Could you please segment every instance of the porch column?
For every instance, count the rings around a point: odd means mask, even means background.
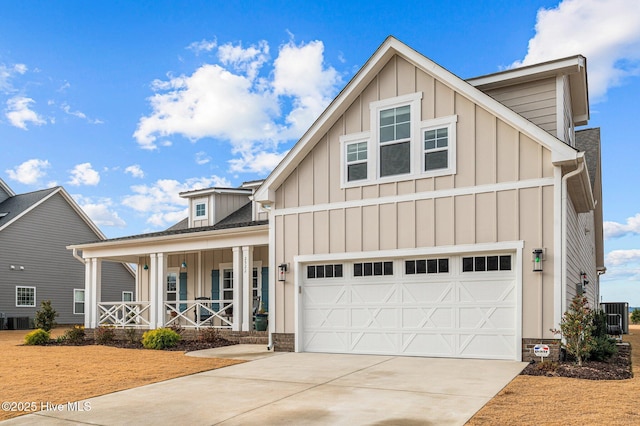
[[[253,276],[253,246],[242,246],[242,257],[243,273],[242,278],[243,304],[242,331],[250,331],[252,328],[253,294],[252,290]]]
[[[241,329],[243,314],[242,306],[243,296],[243,284],[242,274],[243,270],[242,265],[242,254],[241,247],[232,247],[233,255],[233,316],[232,331],[240,331]]]
[[[92,304],[92,295],[94,291],[94,284],[92,280],[92,264],[91,259],[85,259],[85,295],[84,293],[85,301],[85,305],[84,324],[85,328],[90,328],[94,317],[98,317],[99,313],[98,307]]]
[[[158,313],[158,302],[157,287],[156,283],[157,279],[157,258],[155,253],[150,253],[149,277],[148,281],[149,289],[149,301],[150,305],[149,310],[150,314],[149,316],[150,324],[150,328],[155,328],[157,323]]]
[[[98,305],[101,301],[101,260],[97,258],[90,258],[91,265],[90,278],[92,286],[91,297],[89,302],[92,307],[91,324],[91,328],[97,328],[99,325],[99,320]],[[85,297],[85,307],[87,302],[86,299],[86,294]]]
[[[156,253],[157,274],[155,286],[156,288],[157,306],[158,314],[157,319],[156,328],[162,328],[165,323],[165,314],[164,299],[167,271],[167,258],[164,253]]]

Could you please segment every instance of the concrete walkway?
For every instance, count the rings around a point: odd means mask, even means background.
[[[500,361],[306,353],[268,353],[263,345],[237,345],[191,355],[224,357],[253,360],[245,363],[114,393],[80,402],[80,408],[85,402],[91,411],[45,411],[9,420],[3,423],[9,425],[64,425],[81,423],[103,425],[141,424],[146,425],[182,424],[197,425],[260,425],[281,424],[310,425],[425,425],[462,425],[523,369],[526,363]]]

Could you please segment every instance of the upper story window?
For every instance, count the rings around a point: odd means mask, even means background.
[[[455,174],[456,115],[421,121],[421,104],[422,92],[416,93],[370,103],[371,123],[371,131],[354,134],[345,135],[340,138],[342,150],[342,163],[341,174],[343,187],[389,182],[435,176]]]
[[[207,215],[207,209],[206,207],[207,205],[206,201],[197,201],[195,205],[195,218],[198,219],[202,219],[206,217]]]

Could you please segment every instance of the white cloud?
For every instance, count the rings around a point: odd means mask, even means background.
[[[101,120],[97,119],[92,119],[86,116],[86,114],[80,111],[73,111],[69,105],[65,103],[61,104],[61,109],[67,114],[85,120],[90,123],[95,124],[103,124],[105,123]]]
[[[144,172],[138,164],[134,164],[125,168],[125,173],[130,173],[133,177],[138,178],[143,178],[144,176]]]
[[[217,46],[217,42],[215,39],[210,41],[203,39],[202,41],[196,42],[191,43],[186,49],[191,50],[197,55],[202,52],[209,52],[213,50]]]
[[[200,151],[196,153],[196,158],[195,160],[196,164],[201,165],[207,164],[211,161],[211,157],[207,155],[207,153],[203,151]]]
[[[211,177],[191,178],[184,182],[180,182],[176,180],[166,179],[156,181],[153,185],[137,185],[130,187],[134,194],[124,197],[122,204],[142,214],[149,213],[154,213],[147,219],[147,223],[157,228],[169,226],[183,219],[187,216],[187,200],[177,195],[181,192],[215,186],[230,187],[231,183],[227,179],[216,176]]]
[[[73,186],[86,185],[94,186],[98,184],[100,180],[100,176],[98,172],[92,168],[91,163],[83,163],[75,166],[71,173],[71,177],[68,183]]]
[[[7,100],[7,107],[5,115],[13,126],[26,130],[27,130],[27,123],[31,123],[38,126],[46,123],[45,120],[29,107],[32,104],[36,102],[33,99],[22,96],[16,96]]]
[[[28,70],[26,64],[15,64],[11,66],[8,66],[4,64],[0,64],[0,92],[9,93],[15,90],[14,89],[11,80],[16,74],[25,74]]]
[[[226,140],[231,143],[231,153],[237,157],[230,161],[230,169],[239,172],[267,172],[275,165],[274,160],[281,158],[282,154],[278,149],[279,143],[296,139],[309,127],[333,97],[340,82],[340,77],[334,69],[324,65],[324,45],[319,41],[296,45],[292,41],[280,47],[277,58],[273,62],[273,73],[264,72],[269,60],[269,45],[262,41],[245,49],[239,44],[224,44],[218,48],[217,56],[220,64],[204,64],[191,74],[172,77],[165,81],[154,81],[152,87],[156,93],[148,99],[152,109],[151,114],[140,119],[134,136],[141,148],[153,150],[159,147],[158,139],[178,134],[193,141],[206,138]]]
[[[617,222],[609,221],[604,221],[604,232],[605,238],[614,238],[621,237],[627,235],[636,235],[640,234],[640,212],[634,216],[627,218],[626,223],[622,224]]]
[[[592,102],[602,99],[609,88],[622,85],[626,77],[640,75],[640,2],[632,0],[563,0],[556,8],[538,10],[535,36],[529,41],[528,52],[523,60],[515,62],[512,66],[528,65],[578,54],[584,55],[587,59],[590,96]]]
[[[106,226],[122,228],[126,226],[126,223],[113,208],[113,201],[109,198],[101,198],[94,200],[90,198],[79,195],[74,195],[74,198],[85,212],[96,225],[101,226]]]
[[[46,175],[45,170],[50,167],[50,163],[46,160],[35,159],[31,159],[24,162],[13,169],[6,170],[6,173],[9,175],[10,179],[17,181],[23,184],[33,185],[38,183],[40,179]]]
[[[626,265],[636,263],[640,263],[640,249],[631,249],[629,250],[614,250],[610,252],[606,255],[605,263],[608,267],[615,266]]]

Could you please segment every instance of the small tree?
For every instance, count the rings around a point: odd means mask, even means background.
[[[562,345],[568,353],[575,357],[579,366],[582,366],[583,360],[588,357],[595,343],[592,335],[593,325],[593,313],[589,307],[588,302],[586,297],[582,295],[575,295],[567,312],[564,313],[560,325],[560,330],[550,330],[555,334],[560,334],[564,339]]]
[[[640,324],[640,309],[636,308],[635,308],[631,314],[631,320],[633,324]]]
[[[50,300],[45,300],[41,302],[41,308],[36,312],[35,319],[35,326],[48,332],[57,325],[55,319],[59,314],[52,308]]]

